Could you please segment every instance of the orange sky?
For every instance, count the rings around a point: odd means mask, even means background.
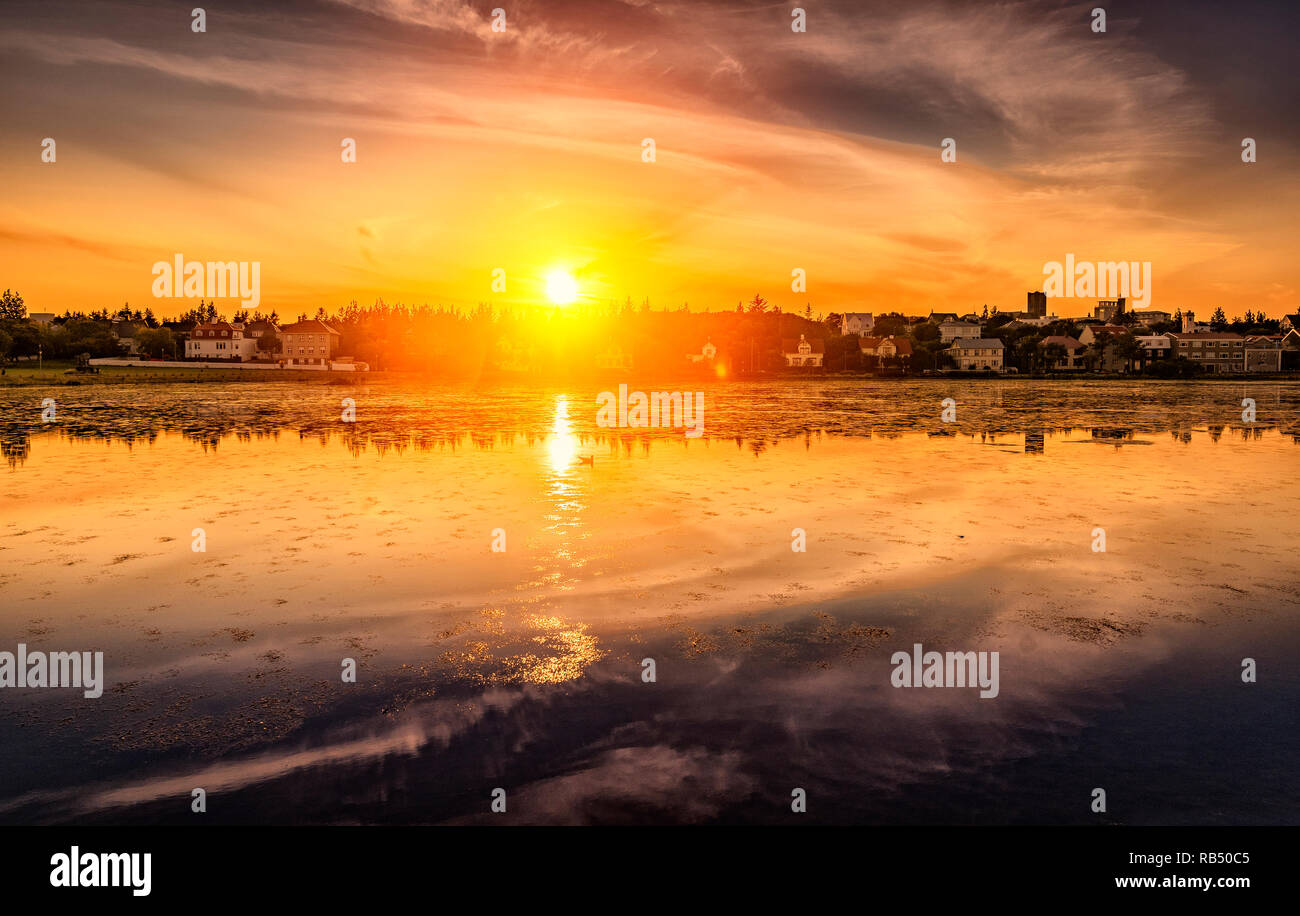
[[[131,306],[176,315],[193,303],[151,296],[151,264],[182,252],[188,259],[261,261],[262,307],[288,315],[356,300],[459,305],[541,302],[545,274],[559,266],[574,272],[585,300],[649,298],[654,306],[724,309],[759,292],[787,309],[925,312],[1023,306],[1025,290],[1042,288],[1042,263],[1062,259],[1152,261],[1154,309],[1297,312],[1295,146],[1277,124],[1285,112],[1243,126],[1218,99],[1136,22],[1115,17],[1106,36],[1092,35],[1080,7],[1007,6],[1001,13],[925,2],[863,20],[857,5],[809,5],[809,32],[791,33],[788,8],[740,4],[527,4],[508,8],[506,33],[492,33],[487,5],[438,0],[296,3],[273,13],[256,4],[209,8],[207,33],[191,33],[187,7],[92,4],[80,15],[53,16],[40,4],[18,5],[0,33],[6,87],[0,145],[6,188],[0,203],[0,286],[20,290],[32,312]],[[1259,163],[1240,162],[1240,138],[1259,140]],[[939,142],[956,137],[958,162],[940,162]],[[57,163],[40,162],[41,138],[57,139]],[[1058,314],[1082,314],[1092,302],[1051,303]],[[342,138],[357,139],[357,163],[341,162]],[[791,269],[807,271],[807,294],[790,291]],[[644,137],[656,140],[657,162],[641,161]],[[506,269],[506,293],[492,292],[492,270]]]

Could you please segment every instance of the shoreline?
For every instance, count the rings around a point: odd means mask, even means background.
[[[637,379],[667,379],[683,385],[859,380],[874,382],[1012,381],[1059,382],[1072,380],[1133,383],[1171,382],[1182,383],[1223,383],[1300,381],[1300,371],[1269,373],[1215,374],[1179,378],[1115,373],[1070,372],[1051,374],[970,372],[957,370],[927,374],[873,374],[865,372],[771,373],[732,376],[725,378],[674,373],[670,370],[648,370],[642,375],[582,373],[559,376],[541,376],[516,373],[496,373],[489,375],[444,374],[404,370],[370,370],[362,373],[284,368],[260,371],[231,367],[102,366],[99,373],[74,373],[61,366],[41,369],[9,366],[0,378],[0,387],[69,387],[86,385],[189,384],[240,382],[313,382],[324,386],[392,382],[426,382],[430,384],[522,384],[549,385],[617,383]]]

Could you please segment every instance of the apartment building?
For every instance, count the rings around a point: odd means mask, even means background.
[[[280,330],[282,361],[287,365],[327,365],[337,357],[341,334],[320,321],[314,319],[283,326]]]
[[[1003,371],[1005,345],[1000,339],[967,338],[954,341],[953,345],[945,351],[951,358],[957,369],[977,371],[984,370]]]
[[[1171,333],[1167,335],[1171,340],[1171,351],[1178,357],[1188,359],[1210,373],[1230,373],[1246,371],[1245,356],[1245,342],[1241,335],[1224,332]]]
[[[979,324],[955,320],[942,322],[938,326],[941,341],[947,343],[958,339],[979,338],[982,332]]]

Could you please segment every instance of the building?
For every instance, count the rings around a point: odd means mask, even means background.
[[[256,341],[244,334],[243,325],[235,325],[225,320],[197,325],[191,332],[185,346],[185,356],[189,359],[245,361],[253,359],[256,354]]]
[[[1178,358],[1186,358],[1210,373],[1245,372],[1245,341],[1240,335],[1232,333],[1207,332],[1187,333],[1169,333],[1171,341],[1171,350]]]
[[[893,358],[898,360],[901,365],[905,366],[909,365],[913,354],[913,349],[910,340],[903,338],[897,338],[891,337],[888,342],[893,346],[894,352],[892,356],[887,352],[881,354],[887,358]]]
[[[978,324],[955,320],[943,321],[938,326],[941,342],[950,343],[958,339],[979,338],[982,330]]]
[[[788,339],[782,340],[782,351],[787,367],[802,367],[807,366],[822,367],[824,358],[824,343],[821,339],[807,340],[805,335],[801,334],[799,340]]]
[[[874,318],[872,313],[844,313],[841,323],[841,333],[847,335],[870,336],[874,329]]]
[[[1097,325],[1087,325],[1080,333],[1078,341],[1086,346],[1096,346],[1100,338],[1121,335],[1128,332],[1126,328],[1118,325],[1103,324]]]
[[[944,352],[949,355],[958,370],[989,370],[1001,372],[1003,368],[1004,344],[1000,339],[962,338],[954,341],[953,345]]]
[[[1058,346],[1064,350],[1064,354],[1054,359],[1049,359],[1047,368],[1059,371],[1083,369],[1083,358],[1084,344],[1072,337],[1061,335],[1051,335],[1043,339],[1039,344],[1040,349],[1044,351],[1053,346]]]
[[[1125,313],[1125,305],[1126,299],[1121,297],[1113,300],[1099,300],[1097,305],[1094,310],[1094,317],[1104,322],[1108,322],[1112,321]]]
[[[1170,335],[1135,335],[1135,340],[1139,349],[1136,355],[1132,358],[1130,367],[1135,370],[1140,371],[1160,361],[1170,358],[1172,351]]]
[[[33,322],[44,325],[48,325],[56,318],[55,313],[39,312],[28,313],[27,318]]]
[[[1106,324],[1086,326],[1078,337],[1079,341],[1092,349],[1096,358],[1093,368],[1105,372],[1122,372],[1129,368],[1129,359],[1119,353],[1115,344],[1117,340],[1129,334],[1128,329],[1122,326]]]
[[[1189,311],[1182,313],[1181,332],[1190,334],[1210,331],[1210,326],[1206,323],[1199,323],[1195,321],[1194,312]]]
[[[328,366],[333,359],[337,357],[341,334],[316,318],[284,326],[280,330],[281,352],[281,361],[286,365],[321,365]]]
[[[1028,318],[1042,318],[1046,316],[1047,310],[1046,293],[1039,291],[1032,291],[1027,293],[1027,308],[1026,310]]]
[[[113,319],[110,325],[110,333],[119,346],[123,348],[127,356],[135,356],[139,353],[136,335],[140,330],[146,328],[145,322],[120,319]]]
[[[882,338],[870,337],[859,337],[860,352],[865,356],[872,356],[878,358],[883,366],[885,360],[896,360],[904,366],[909,363],[913,352],[911,342],[905,338],[891,336]]]
[[[959,316],[955,313],[939,313],[931,312],[927,319],[931,323],[936,324],[940,324],[946,321],[957,321]]]
[[[269,360],[273,359],[280,348],[280,327],[276,322],[268,320],[247,322],[243,329],[244,336],[254,341],[254,350],[255,358]]]
[[[1055,314],[1034,317],[1027,314],[1029,313],[1016,313],[1016,317],[1011,321],[1007,323],[1007,327],[1024,326],[1029,326],[1041,328],[1060,320]]]
[[[1157,324],[1171,322],[1173,317],[1170,313],[1157,310],[1147,309],[1142,311],[1134,310],[1128,313],[1132,315],[1137,323],[1147,327]]]
[[[1244,343],[1245,359],[1245,372],[1280,372],[1282,368],[1283,345],[1281,336],[1247,336]]]
[[[701,348],[700,353],[687,354],[687,360],[693,364],[711,363],[716,359],[717,353],[717,347],[709,339]]]
[[[1293,330],[1300,331],[1300,313],[1295,314],[1285,315],[1280,321],[1280,329],[1284,332]]]

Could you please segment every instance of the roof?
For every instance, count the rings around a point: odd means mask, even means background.
[[[111,330],[114,335],[120,339],[133,339],[138,331],[144,329],[146,326],[144,322],[127,321],[114,322],[111,326]]]
[[[783,353],[790,354],[797,354],[800,343],[805,341],[810,344],[812,353],[824,353],[824,342],[820,339],[806,340],[806,337],[799,340],[789,339],[782,339]]]
[[[1173,339],[1204,340],[1242,340],[1241,335],[1229,332],[1209,332],[1199,331],[1194,333],[1176,332],[1171,332],[1167,335]]]
[[[1077,349],[1085,347],[1081,342],[1071,337],[1063,335],[1051,335],[1044,338],[1039,345],[1043,347],[1054,344],[1062,346],[1068,349]]]
[[[319,320],[311,319],[280,327],[281,334],[322,334],[327,333],[341,336],[340,333]]]
[[[234,332],[236,328],[228,322],[224,321],[218,321],[214,322],[197,324],[192,330],[195,336],[203,336],[203,332],[210,332],[208,336],[216,336],[216,332],[224,332],[223,336]]]
[[[890,337],[863,337],[859,338],[860,351],[875,351],[887,341],[893,345],[898,356],[912,356],[912,349],[910,341],[905,338]]]
[[[259,335],[269,331],[278,331],[279,327],[276,323],[268,320],[261,320],[248,323],[245,328],[248,332]]]
[[[992,349],[997,350],[1004,349],[1004,344],[999,338],[966,338],[954,341],[951,349]]]
[[[863,319],[861,318],[872,319],[873,317],[873,313],[853,313],[847,312],[842,316],[846,320],[856,318]]]
[[[964,321],[954,320],[945,320],[939,324],[939,328],[948,327],[954,327],[979,328],[979,324]]]
[[[1090,325],[1091,329],[1094,335],[1103,334],[1115,334],[1126,333],[1128,329],[1118,325],[1103,324],[1101,325]]]

